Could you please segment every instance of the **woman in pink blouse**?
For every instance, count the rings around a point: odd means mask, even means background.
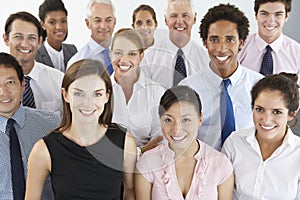
[[[197,139],[198,127],[201,126],[203,116],[201,110],[201,103],[198,94],[193,90],[186,86],[177,86],[167,90],[161,98],[159,112],[163,134],[168,142],[161,144],[155,148],[144,153],[138,161],[137,166],[138,172],[135,177],[136,198],[146,200],[170,200],[168,199],[176,200],[191,199],[195,200],[202,199],[212,200],[216,199],[221,200],[227,200],[232,199],[233,183],[233,170],[230,162],[225,155],[213,149],[213,148]]]

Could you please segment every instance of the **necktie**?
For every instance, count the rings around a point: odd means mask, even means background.
[[[32,90],[30,86],[30,81],[31,77],[27,76],[24,76],[25,82],[25,89],[23,95],[23,101],[22,99],[23,106],[31,107],[32,108],[36,108],[36,107],[33,94]]]
[[[261,66],[260,73],[264,75],[273,74],[273,60],[271,52],[272,52],[272,48],[268,45],[267,44],[266,49],[267,50],[263,57],[263,58]]]
[[[175,69],[173,77],[173,86],[175,86],[183,79],[187,76],[186,72],[185,63],[183,57],[183,53],[182,49],[178,49],[177,56],[178,54],[175,66]]]
[[[226,138],[232,133],[230,132],[235,131],[235,121],[232,103],[231,99],[228,93],[228,84],[229,86],[231,82],[230,79],[227,79],[223,80],[223,87],[224,85],[223,91],[221,97],[221,101],[222,123],[223,127],[222,128],[221,136],[222,146]]]
[[[22,159],[20,146],[17,134],[16,133],[14,126],[15,121],[12,119],[8,119],[7,126],[7,130],[9,134],[10,142],[10,147],[11,167],[12,181],[12,185],[14,200],[23,200],[25,195],[25,180],[23,164]]]
[[[110,55],[110,51],[109,49],[105,49],[101,52],[103,55],[104,59],[104,63],[106,68],[110,75],[113,73],[113,68],[111,62]]]

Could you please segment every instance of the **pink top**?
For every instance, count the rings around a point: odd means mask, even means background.
[[[142,175],[143,175],[148,182],[152,183],[152,200],[182,200],[184,199],[178,184],[174,160],[174,152],[168,147],[168,143],[166,142],[151,150],[145,152],[137,162],[137,168]],[[198,140],[200,145],[200,149],[194,157],[197,161],[195,168],[192,182],[188,194],[186,195],[185,199],[200,200],[213,200],[218,198],[217,186],[221,184],[226,180],[227,180],[233,171],[232,165],[225,155],[215,150],[208,145]]]
[[[270,44],[272,49],[273,65],[273,73],[287,72],[292,73],[296,73],[300,77],[300,45],[299,43],[283,34],[279,38]],[[266,51],[265,47],[269,45],[256,33],[248,36],[242,49],[239,53],[239,60],[242,65],[259,73],[261,66],[263,56]],[[298,82],[300,84],[300,78]]]

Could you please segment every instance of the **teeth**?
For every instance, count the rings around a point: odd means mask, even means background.
[[[264,27],[268,30],[272,30],[276,27],[273,26],[271,27]]]
[[[31,50],[18,50],[23,53],[27,53],[31,52]]]
[[[216,56],[217,59],[221,61],[225,61],[229,56],[224,56],[222,57]]]
[[[171,136],[173,140],[179,141],[183,140],[186,136],[185,135],[183,136]]]
[[[177,30],[182,31],[186,28],[176,28]]]
[[[1,100],[0,102],[3,103],[7,103],[11,101],[12,100]]]
[[[120,66],[120,69],[123,70],[127,70],[131,67],[129,66]]]
[[[274,128],[274,126],[265,126],[261,125],[262,128],[269,130]]]
[[[89,115],[93,113],[94,111],[93,110],[89,111],[81,110],[82,113],[86,115]]]

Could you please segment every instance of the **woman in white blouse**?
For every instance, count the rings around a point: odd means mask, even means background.
[[[144,43],[141,35],[137,30],[126,28],[124,28],[117,31],[112,39],[111,50],[111,57],[114,74],[111,76],[114,90],[114,105],[113,122],[123,124],[136,138],[136,143],[141,152],[154,148],[163,139],[161,130],[159,117],[157,111],[160,98],[165,91],[163,87],[156,83],[144,77],[143,73],[141,73],[139,65],[143,58],[144,53]]]
[[[300,199],[300,138],[293,134],[288,124],[288,122],[294,119],[298,110],[299,104],[299,92],[297,82],[298,78],[296,74],[290,74],[285,73],[267,76],[258,82],[252,89],[251,94],[252,98],[253,118],[255,127],[248,129],[238,131],[231,134],[225,142],[222,150],[229,158],[232,161],[235,175],[235,183],[233,199],[244,199],[259,200],[263,199],[278,200],[291,200]]]

